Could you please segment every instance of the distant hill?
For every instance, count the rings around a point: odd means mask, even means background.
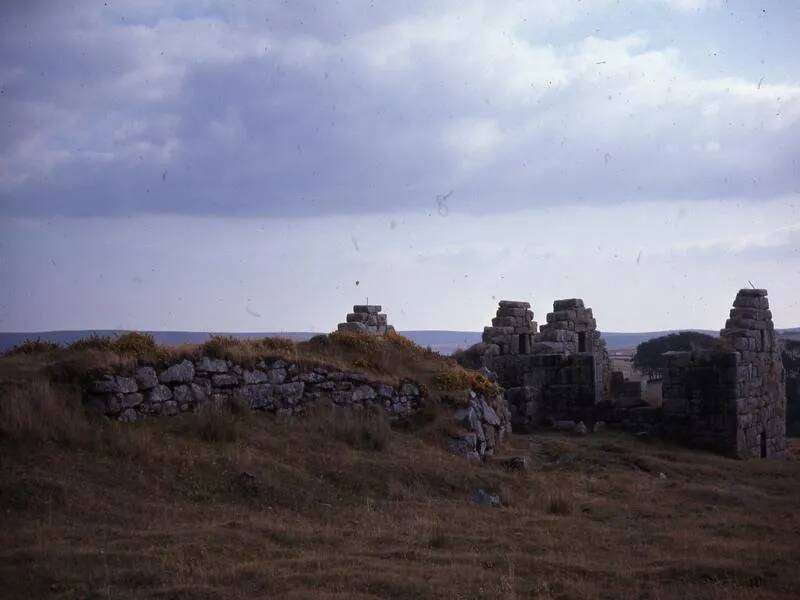
[[[399,332],[421,346],[431,348],[443,354],[451,354],[459,348],[467,348],[481,340],[481,332],[441,330],[408,330]],[[166,345],[195,344],[203,343],[212,335],[228,335],[241,338],[283,337],[298,341],[307,340],[319,332],[218,332],[150,331],[157,343]],[[90,335],[111,336],[124,333],[124,330],[68,330],[25,333],[0,333],[0,352],[5,351],[28,339],[39,339],[65,345]],[[609,350],[633,349],[640,343],[657,337],[686,330],[668,330],[651,332],[602,332]],[[781,336],[794,339],[800,339],[800,327],[778,330]],[[712,335],[719,335],[715,330],[693,330]]]

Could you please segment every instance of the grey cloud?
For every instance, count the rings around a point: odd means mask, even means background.
[[[178,3],[169,21],[159,17],[160,3],[113,4],[109,13],[80,6],[73,12],[40,5],[8,16],[0,44],[0,114],[0,213],[7,215],[124,215],[140,213],[293,216],[432,208],[437,194],[454,189],[450,209],[477,212],[510,210],[551,202],[607,202],[653,198],[760,197],[798,192],[800,89],[796,86],[762,87],[763,94],[783,94],[782,104],[727,91],[722,80],[701,79],[667,51],[596,40],[603,50],[618,52],[619,71],[604,78],[585,70],[580,60],[594,64],[591,45],[539,46],[512,29],[501,33],[500,22],[472,31],[473,23],[447,19],[446,4],[415,4],[404,13],[387,5],[349,4],[323,10],[316,3],[215,4]],[[672,83],[680,99],[668,95],[664,81],[651,84],[637,73],[644,68]],[[661,105],[648,97],[651,92],[666,99]],[[518,80],[530,78],[530,92]]]

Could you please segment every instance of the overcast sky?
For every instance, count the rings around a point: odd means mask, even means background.
[[[530,300],[540,322],[558,297],[580,296],[594,309],[600,329],[615,331],[721,326],[738,287],[768,287],[777,326],[800,326],[800,4],[781,0],[491,0],[366,2],[86,0],[2,2],[0,12],[0,331],[88,328],[331,331],[355,302],[380,302],[397,328],[478,330],[489,321],[499,298]]]

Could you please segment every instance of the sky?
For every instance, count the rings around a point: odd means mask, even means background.
[[[479,330],[489,322],[500,299],[529,300],[540,323],[556,298],[581,297],[593,308],[600,330],[720,329],[739,287],[767,287],[777,327],[800,326],[800,54],[797,39],[800,4],[778,0],[659,0],[263,1],[35,1],[0,4],[0,331],[107,328],[215,331],[331,331],[354,303],[380,303],[398,329]]]

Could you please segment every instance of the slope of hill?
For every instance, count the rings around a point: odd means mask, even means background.
[[[287,422],[269,415],[243,415],[222,424],[187,415],[132,424],[88,424],[74,416],[50,438],[46,422],[28,421],[25,427],[0,419],[0,510],[6,518],[0,532],[0,598],[296,598],[300,599],[525,598],[722,598],[734,600],[795,598],[798,588],[800,460],[796,446],[788,460],[740,462],[609,432],[582,437],[554,433],[510,437],[505,451],[528,457],[532,468],[522,473],[507,472],[497,461],[474,465],[402,431],[368,429],[368,445],[358,424],[332,426],[325,416]],[[500,497],[500,507],[482,506],[478,489]]]

